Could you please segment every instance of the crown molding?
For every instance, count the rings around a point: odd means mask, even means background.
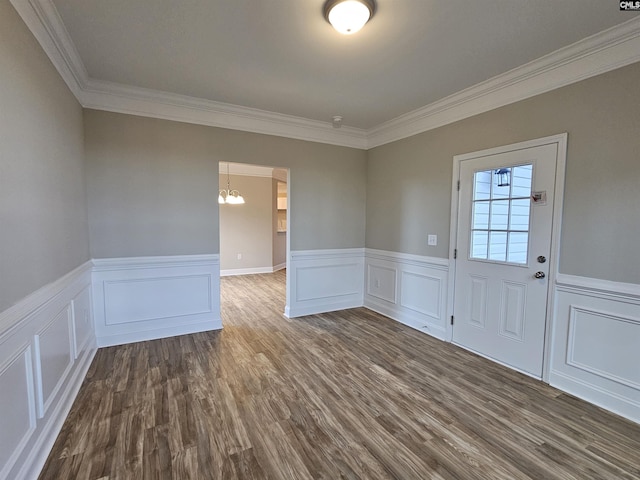
[[[500,75],[374,127],[367,131],[368,148],[379,146],[436,128],[562,87],[636,62],[640,60],[640,16],[586,38]]]
[[[39,43],[81,105],[87,108],[217,127],[362,149],[367,149],[366,130],[347,126],[335,128],[330,123],[182,95],[102,81],[90,78],[75,46],[52,0],[9,0]]]
[[[51,0],[10,0],[13,6],[41,46],[71,91],[79,101],[83,89],[89,77],[85,67],[75,46],[55,6]]]
[[[97,80],[89,79],[81,92],[79,102],[86,108],[109,111],[237,130],[362,149],[367,147],[366,130],[346,126],[336,129],[328,122],[324,122],[251,108],[228,104],[209,100]]]
[[[517,68],[367,130],[346,126],[336,129],[330,123],[192,97],[97,80],[90,78],[52,0],[10,0],[81,105],[88,108],[217,127],[362,149],[368,149],[405,138],[522,100],[640,61],[640,17],[635,17],[624,23],[586,38]]]

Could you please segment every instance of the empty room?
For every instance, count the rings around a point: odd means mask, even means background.
[[[640,479],[640,2],[591,0],[534,1],[504,0],[192,0],[185,2],[141,0],[0,0],[0,480],[73,479]]]

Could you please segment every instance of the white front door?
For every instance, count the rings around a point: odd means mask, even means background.
[[[459,169],[460,181],[457,226],[453,339],[454,343],[537,377],[542,377],[548,289],[549,264],[553,218],[553,207],[558,144],[544,145],[462,160]]]

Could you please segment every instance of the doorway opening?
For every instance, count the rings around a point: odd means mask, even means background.
[[[220,277],[234,277],[248,275],[272,275],[275,280],[279,279],[284,282],[282,292],[287,292],[275,301],[280,303],[283,314],[289,302],[288,296],[289,272],[288,268],[290,245],[290,201],[290,192],[289,169],[285,168],[241,163],[219,162],[219,216],[218,225],[220,244]],[[244,203],[233,201],[229,203],[224,202],[228,190],[234,190],[233,196],[242,196]]]

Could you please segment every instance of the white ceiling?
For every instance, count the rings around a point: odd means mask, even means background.
[[[335,115],[342,115],[346,126],[369,129],[531,61],[631,18],[638,14],[618,11],[618,2],[606,0],[377,0],[377,13],[362,31],[352,36],[340,36],[323,18],[321,0],[52,0],[90,78],[327,122]]]
[[[82,107],[365,149],[370,149],[580,81],[640,61],[640,12],[620,12],[615,0],[378,0],[378,12],[359,34],[346,37],[335,32],[321,17],[322,0],[10,0]],[[344,116],[342,128],[332,128],[332,115]]]

